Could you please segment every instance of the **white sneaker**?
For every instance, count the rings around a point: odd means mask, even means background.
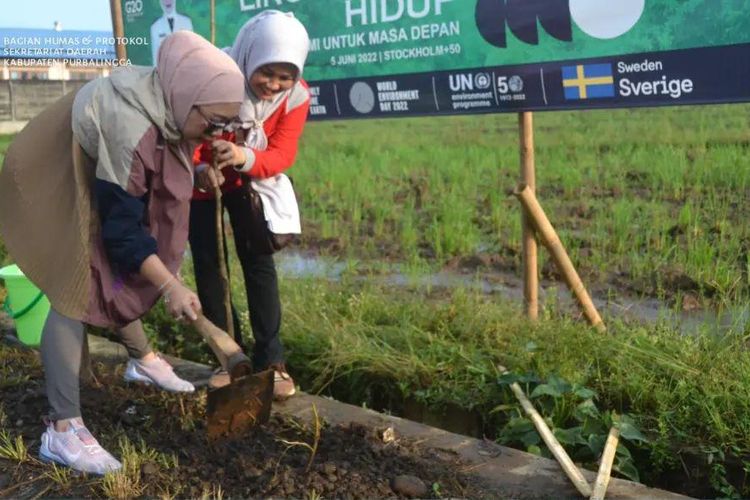
[[[45,462],[54,462],[82,472],[101,475],[119,470],[123,465],[100,446],[98,442],[88,430],[80,419],[72,419],[69,424],[68,430],[64,432],[58,432],[54,429],[54,425],[50,423],[41,438],[40,459]]]
[[[166,391],[192,393],[195,389],[193,384],[179,377],[175,374],[171,365],[158,354],[156,359],[147,362],[130,358],[124,374],[124,379],[129,382],[138,382],[155,385]]]

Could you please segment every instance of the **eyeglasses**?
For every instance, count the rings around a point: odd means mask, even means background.
[[[212,119],[205,115],[203,111],[197,105],[195,108],[207,124],[207,126],[204,131],[204,135],[215,135],[222,132],[231,132],[241,127],[242,123],[238,117],[235,117],[225,121]]]

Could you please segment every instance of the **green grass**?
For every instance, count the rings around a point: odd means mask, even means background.
[[[5,156],[5,152],[7,149],[14,136],[12,135],[0,135],[0,168]]]
[[[548,310],[545,319],[532,328],[515,307],[462,289],[438,298],[419,292],[394,291],[368,285],[334,285],[311,281],[290,280],[285,282],[286,313],[284,330],[292,361],[313,383],[311,389],[320,389],[345,380],[344,387],[357,386],[357,376],[367,374],[364,380],[386,380],[401,391],[401,396],[414,395],[433,405],[456,404],[466,408],[492,409],[502,398],[500,388],[494,384],[498,362],[519,373],[532,372],[544,377],[554,374],[595,390],[610,409],[637,413],[644,419],[650,432],[657,432],[662,422],[666,428],[681,429],[694,445],[710,442],[717,445],[737,444],[750,451],[750,419],[742,416],[750,407],[750,355],[744,347],[744,335],[680,337],[664,326],[649,328],[614,323],[607,336]]]

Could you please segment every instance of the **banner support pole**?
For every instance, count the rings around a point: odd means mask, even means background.
[[[116,57],[120,63],[121,62],[127,59],[127,53],[126,46],[118,41],[124,38],[124,26],[122,14],[122,6],[120,0],[110,0],[113,34],[115,38],[115,45]]]
[[[525,314],[530,321],[538,321],[538,255],[537,242],[534,228],[525,211],[522,209],[522,255],[523,277],[523,290]],[[519,112],[518,117],[520,144],[520,162],[521,182],[526,185],[534,192],[535,188],[535,160],[533,122],[533,112]]]

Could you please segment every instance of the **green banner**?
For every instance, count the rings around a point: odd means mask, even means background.
[[[216,0],[216,45],[229,46],[245,21],[268,8],[292,12],[307,26],[312,43],[304,78],[313,83],[314,117],[337,117],[385,114],[411,114],[656,105],[678,103],[733,102],[750,100],[750,7],[747,0]],[[128,58],[135,64],[152,65],[161,39],[177,29],[189,29],[210,38],[210,0],[122,0],[126,40],[136,40],[128,49]]]
[[[242,24],[255,14],[270,8],[293,12],[307,27],[313,41],[306,77],[312,80],[321,80],[459,69],[543,62],[726,45],[750,42],[750,5],[744,0],[580,0],[546,1],[531,0],[478,2],[473,0],[216,0],[216,42],[218,46],[230,45]],[[159,42],[151,38],[153,25],[165,17],[163,4],[168,4],[178,16],[190,19],[194,31],[208,38],[210,34],[209,0],[123,0],[126,37],[147,37],[152,45]],[[496,23],[496,33],[505,32],[505,47],[494,45],[480,33],[477,18],[484,2],[487,15],[486,24]],[[152,64],[151,47],[134,44],[128,51],[129,58],[136,64]],[[561,24],[570,26],[570,40],[562,40],[554,36]],[[521,40],[514,32],[529,34],[531,43]]]

